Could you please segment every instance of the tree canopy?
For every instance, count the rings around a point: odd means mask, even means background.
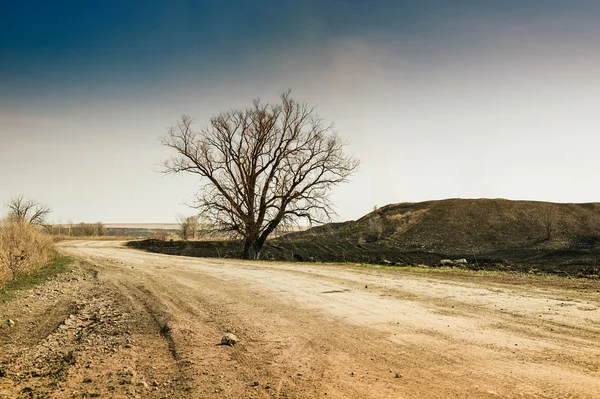
[[[47,216],[51,213],[51,208],[40,203],[32,199],[25,198],[22,194],[9,201],[7,205],[10,210],[8,217],[31,224],[40,225],[45,224]]]
[[[304,220],[311,224],[328,221],[334,213],[329,197],[334,186],[345,181],[358,167],[359,161],[343,152],[345,143],[338,137],[331,124],[327,124],[305,103],[294,101],[289,91],[280,95],[281,102],[277,104],[263,104],[257,99],[247,109],[226,111],[212,118],[208,127],[195,131],[193,117],[184,115],[176,125],[170,128],[162,139],[164,145],[175,150],[176,154],[164,162],[164,171],[168,173],[190,173],[198,176],[201,184],[194,204],[201,216],[221,230],[234,232],[244,238],[244,258],[256,259],[267,237],[281,224]]]

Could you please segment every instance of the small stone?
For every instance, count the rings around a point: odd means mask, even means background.
[[[399,373],[396,373],[394,378],[400,378],[403,376]]]
[[[222,345],[234,346],[238,341],[238,339],[234,334],[228,333],[222,337],[221,342]]]
[[[258,387],[260,385],[258,381],[254,381],[252,384],[253,387]]]
[[[298,374],[297,372],[297,376],[303,376],[303,373],[299,372]]]
[[[349,374],[353,377],[356,375],[354,374],[356,373],[352,372]]]
[[[88,377],[84,379],[83,382],[86,383],[91,383],[92,381],[92,379]]]
[[[13,327],[15,324],[14,320],[10,319],[8,319],[7,322],[6,322],[9,327]]]

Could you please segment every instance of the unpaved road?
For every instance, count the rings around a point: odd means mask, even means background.
[[[0,397],[288,398],[600,398],[600,286],[599,282],[503,276],[475,276],[464,273],[431,273],[331,265],[275,263],[177,257],[146,253],[121,247],[119,242],[70,241],[62,243],[59,250],[77,259],[79,266],[71,273],[0,306],[0,317],[16,319],[15,327],[0,329]],[[223,333],[232,332],[241,340],[235,347],[217,346]]]

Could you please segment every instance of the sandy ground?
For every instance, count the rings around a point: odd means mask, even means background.
[[[600,286],[599,282],[535,278],[474,277],[464,273],[428,273],[334,265],[275,263],[177,257],[141,252],[121,247],[119,242],[67,241],[59,249],[78,260],[77,269],[0,306],[2,320],[13,319],[16,325],[0,329],[0,397],[266,398],[600,398]],[[218,345],[224,333],[234,333],[240,341],[234,347]]]

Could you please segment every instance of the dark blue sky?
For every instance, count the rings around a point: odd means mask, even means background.
[[[341,219],[358,218],[376,204],[450,197],[500,197],[562,201],[599,201],[600,191],[591,186],[578,184],[573,175],[595,179],[598,117],[600,51],[600,1],[517,0],[375,1],[8,1],[0,0],[0,182],[0,202],[22,192],[54,205],[56,219],[116,222],[156,222],[173,220],[177,212],[187,212],[175,204],[189,200],[194,191],[194,183],[163,179],[152,170],[167,153],[156,140],[183,112],[197,117],[199,127],[224,108],[245,106],[254,98],[272,99],[290,87],[297,98],[318,106],[319,114],[334,122],[340,134],[350,142],[349,151],[362,160],[361,171],[335,194]],[[92,193],[84,195],[79,188],[91,183]],[[93,191],[102,191],[107,199],[99,200]],[[414,174],[403,172],[422,164]],[[23,153],[31,159],[23,165]]]
[[[298,45],[313,45],[347,36],[400,41],[412,52],[434,53],[446,47],[454,51],[504,33],[505,26],[536,23],[541,34],[562,38],[577,32],[585,33],[599,18],[600,3],[591,1],[482,1],[313,1],[214,1],[1,1],[0,10],[0,87],[6,90],[26,91],[56,86],[93,78],[100,84],[119,85],[163,78],[174,72],[212,73],[216,70],[237,70],[250,57],[256,58],[256,54],[283,51]],[[517,35],[514,40],[528,39]]]

